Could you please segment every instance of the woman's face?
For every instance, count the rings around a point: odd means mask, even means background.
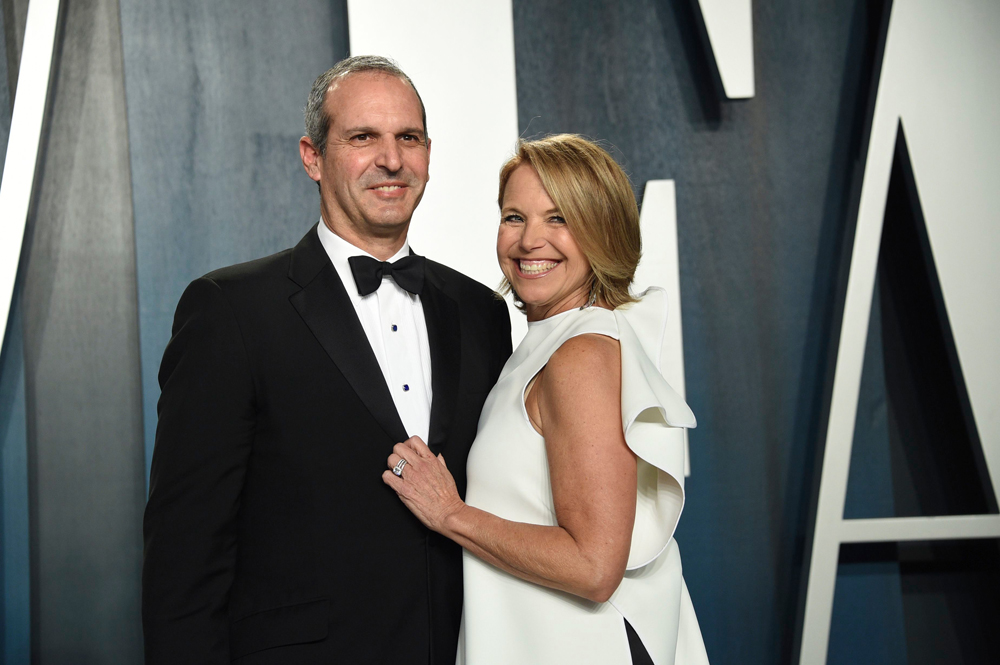
[[[514,290],[524,303],[528,320],[536,321],[586,304],[589,294],[590,265],[533,167],[524,163],[510,175],[504,194],[497,243],[497,254],[501,269]]]

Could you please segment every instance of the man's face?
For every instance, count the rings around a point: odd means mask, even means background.
[[[429,177],[428,172],[430,145],[425,133],[420,102],[410,85],[395,76],[365,72],[334,81],[326,96],[325,109],[330,118],[325,155],[318,155],[306,137],[299,146],[307,173],[320,184],[323,219],[337,233],[356,243],[366,243],[374,239],[393,239],[405,235],[412,213],[420,200]]]

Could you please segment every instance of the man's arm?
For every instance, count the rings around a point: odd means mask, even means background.
[[[158,405],[158,424],[150,477],[150,491],[144,519],[144,542],[142,614],[147,665],[166,663],[229,663],[227,604],[236,560],[236,518],[255,426],[253,382],[244,342],[235,316],[216,282],[202,277],[187,288],[178,305],[171,337],[158,374],[162,392]]]
[[[495,383],[506,362],[512,353],[511,327],[509,311],[505,300],[495,298],[492,304],[493,320],[492,329],[494,333],[492,350],[493,354],[492,363],[492,374],[491,381]]]

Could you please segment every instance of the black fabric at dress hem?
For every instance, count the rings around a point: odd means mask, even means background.
[[[639,637],[627,620],[623,619],[628,639],[632,661],[633,665],[654,665],[652,660],[641,641]]]

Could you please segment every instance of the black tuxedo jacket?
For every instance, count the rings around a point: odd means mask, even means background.
[[[462,601],[461,550],[456,544],[424,528],[380,478],[393,445],[407,438],[382,374],[345,289],[313,228],[295,248],[249,263],[222,269],[193,282],[182,295],[159,375],[162,393],[144,525],[143,620],[147,664],[377,663],[454,665]],[[464,496],[466,456],[476,433],[481,407],[511,351],[508,309],[489,289],[442,265],[427,260],[422,300],[431,352],[433,397],[428,445],[443,454]]]

